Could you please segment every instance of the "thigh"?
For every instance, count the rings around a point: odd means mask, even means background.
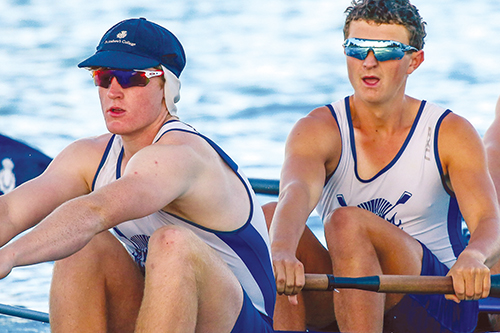
[[[148,318],[148,322],[156,321],[161,324],[162,319],[166,325],[169,317],[176,316],[179,322],[183,321],[184,330],[190,325],[196,325],[196,332],[229,332],[236,322],[242,308],[244,295],[240,283],[232,271],[218,253],[208,245],[194,233],[186,228],[177,226],[159,228],[152,236],[149,243],[148,257],[146,263],[146,280],[144,301],[141,310],[141,314],[150,315],[159,311],[157,316]],[[181,313],[186,316],[181,317]]]
[[[342,249],[350,256],[360,252],[364,249],[372,247],[375,251],[384,274],[397,274],[420,275],[423,252],[420,242],[399,228],[376,215],[364,209],[356,207],[343,207],[333,211],[325,225],[325,233],[329,249],[335,247]]]
[[[364,209],[356,207],[343,207],[333,211],[325,225],[325,233],[329,249],[334,265],[334,273],[343,275],[337,268],[336,262],[344,261],[351,265],[356,266],[355,270],[363,272],[357,276],[386,274],[405,275],[420,275],[422,264],[423,251],[420,242],[399,228],[376,215]],[[387,294],[386,301],[386,308],[390,308],[402,299],[402,294]]]
[[[207,245],[203,244],[206,248],[202,251],[203,255],[203,260],[206,264],[200,283],[202,287],[200,290],[200,303],[198,320],[201,328],[200,332],[219,331],[218,329],[210,330],[202,329],[205,327],[212,327],[217,326],[225,321],[232,322],[231,326],[233,326],[240,314],[243,304],[244,294],[240,283],[236,277],[226,264],[214,250]]]
[[[50,315],[52,332],[87,332],[91,331],[132,332],[134,327],[143,292],[144,279],[140,271],[129,255],[122,244],[107,231],[95,236],[82,250],[67,258],[60,260],[55,263],[50,295]]]

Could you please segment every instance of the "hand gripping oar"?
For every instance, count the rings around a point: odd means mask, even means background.
[[[343,277],[335,277],[329,274],[306,274],[306,281],[303,290],[314,291],[329,291],[342,288],[357,289],[383,293],[427,294],[454,294],[454,291],[451,277],[433,276],[386,275],[372,276],[355,278]],[[491,276],[491,280],[490,297],[500,297],[500,274]]]

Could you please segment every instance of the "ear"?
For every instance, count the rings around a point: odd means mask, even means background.
[[[410,74],[417,69],[424,60],[424,52],[423,50],[419,50],[419,51],[411,53],[411,60],[408,69],[407,73],[408,75]]]

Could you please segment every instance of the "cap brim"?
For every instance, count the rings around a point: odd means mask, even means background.
[[[78,67],[82,68],[89,67],[105,67],[119,69],[144,69],[154,67],[161,64],[157,61],[150,58],[144,57],[129,53],[116,51],[102,51],[97,53],[85,60],[78,64]]]

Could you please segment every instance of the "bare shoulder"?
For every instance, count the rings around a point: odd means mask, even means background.
[[[65,148],[61,153],[56,156],[55,161],[60,161],[71,162],[67,160],[76,160],[79,164],[81,161],[85,165],[95,160],[96,158],[100,160],[112,135],[110,134],[106,134],[98,136],[86,138],[77,140],[72,143]]]
[[[247,219],[250,206],[245,186],[235,172],[231,169],[205,139],[197,135],[180,131],[172,131],[163,136],[157,143],[143,148],[131,158],[121,179],[141,179],[135,183],[143,188],[144,197],[154,194],[148,201],[148,205],[157,201],[156,208],[162,206],[164,210],[208,228],[219,230],[230,231],[242,226]]]
[[[314,109],[310,112],[306,116],[302,118],[297,122],[296,127],[303,127],[307,130],[309,128],[315,132],[319,130],[321,132],[325,131],[329,132],[333,131],[338,130],[338,125],[329,108],[325,106]]]
[[[297,143],[305,145],[318,145],[323,141],[334,140],[339,137],[339,130],[335,119],[332,115],[327,107],[321,107],[315,109],[305,116],[297,121],[289,135],[288,141],[298,140]]]
[[[105,135],[80,139],[70,144],[57,155],[47,169],[46,174],[59,178],[70,177],[82,178],[89,184],[92,180],[103,155],[107,145],[112,135],[110,134],[103,134]]]
[[[59,205],[68,200],[91,192],[93,179],[97,170],[100,160],[110,136],[106,135],[99,137],[79,140],[71,144],[55,157],[48,167],[41,175],[17,188],[12,194],[12,202],[21,207],[26,202],[30,204],[29,208],[36,217],[36,219],[40,219],[48,214]]]
[[[332,164],[334,169],[340,154],[341,144],[340,131],[337,123],[327,106],[314,109],[306,116],[300,119],[295,125],[289,135],[287,140],[286,147],[287,154],[292,154],[312,157],[319,160],[326,165]]]
[[[464,167],[466,161],[473,167],[479,167],[478,163],[481,164],[485,161],[485,153],[482,141],[478,132],[468,120],[454,113],[450,113],[444,118],[439,131],[438,142],[439,155],[446,174],[447,168],[454,162]]]
[[[181,131],[171,131],[162,136],[160,140],[153,144],[145,147],[135,153],[128,163],[125,170],[124,176],[139,173],[150,176],[150,179],[155,179],[158,174],[162,179],[171,189],[176,188],[181,192],[183,192],[197,184],[196,180],[201,179],[213,179],[211,173],[215,173],[221,169],[224,164],[216,151],[201,137],[192,133]]]
[[[203,160],[212,156],[218,156],[215,150],[211,148],[205,139],[198,135],[189,132],[181,131],[171,131],[162,136],[156,143],[145,147],[135,154],[142,158],[153,159],[164,158],[175,164],[186,162],[192,163],[197,159]]]
[[[449,113],[443,120],[441,126],[439,134],[439,139],[446,142],[451,141],[455,143],[472,140],[476,142],[480,138],[479,134],[472,124],[465,118],[454,113]]]

